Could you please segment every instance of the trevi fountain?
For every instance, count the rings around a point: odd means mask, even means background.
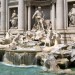
[[[2,71],[1,71],[0,75],[27,75],[29,74],[28,72],[32,73],[30,74],[32,75],[44,75],[44,74],[48,75],[65,74],[75,74],[71,69],[67,69],[71,66],[70,65],[74,64],[75,59],[74,55],[75,56],[74,48],[75,44],[74,43],[70,45],[68,44],[62,44],[61,41],[62,37],[61,37],[60,33],[52,30],[51,23],[50,23],[48,27],[44,28],[46,27],[43,26],[42,19],[40,24],[40,20],[38,20],[37,25],[33,27],[31,31],[27,31],[22,35],[19,33],[16,34],[18,35],[13,35],[11,34],[11,30],[9,30],[6,34],[4,38],[0,39],[0,55],[1,53],[0,57],[2,61],[0,65],[1,67],[2,65],[1,70],[4,70],[6,72],[2,73]],[[39,9],[42,7],[38,7]],[[19,70],[18,72],[16,71]],[[34,18],[34,15],[33,16]],[[19,72],[20,71],[22,72]]]
[[[18,31],[16,35],[13,35],[11,31],[12,28],[16,27],[18,16],[17,17],[14,10],[14,12],[11,17],[10,21],[12,25],[11,30],[10,28],[4,37],[0,39],[0,61],[1,59],[0,66],[0,75],[30,75],[28,74],[33,75],[75,75],[74,68],[73,68],[75,65],[75,39],[73,39],[73,43],[69,44],[65,44],[61,42],[62,38],[60,33],[57,31],[52,29],[52,24],[50,20],[45,20],[44,18],[43,11],[41,11],[41,7],[38,7],[36,11],[34,13],[32,17],[33,20],[35,17],[35,21],[36,20],[34,25],[33,26],[32,30],[29,30],[25,32],[22,34],[21,35]]]

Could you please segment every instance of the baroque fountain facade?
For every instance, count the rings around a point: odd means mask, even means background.
[[[69,0],[1,0],[1,24],[0,31],[1,29],[0,36],[0,52],[4,53],[2,54],[0,54],[1,59],[4,63],[12,65],[15,65],[23,67],[29,65],[36,65],[43,66],[46,68],[42,70],[46,72],[52,72],[60,74],[74,74],[74,72],[70,69],[68,69],[73,63],[74,65],[75,57],[75,50],[74,52],[75,46],[75,39],[73,38],[72,40],[72,36],[74,37],[74,18],[75,2],[74,0],[73,1]],[[62,68],[63,64],[65,69],[66,67],[66,69],[62,70]],[[64,10],[66,10],[66,14],[65,12]],[[68,8],[67,6],[68,4]]]

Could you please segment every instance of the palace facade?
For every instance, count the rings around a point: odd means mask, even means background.
[[[21,33],[22,33],[28,30],[32,30],[30,29],[32,28],[35,21],[34,20],[33,18],[32,20],[32,15],[33,15],[35,11],[38,6],[41,6],[43,11],[45,15],[44,19],[45,17],[46,21],[47,19],[50,20],[51,20],[52,24],[52,29],[57,31],[62,34],[63,39],[62,39],[64,43],[66,43],[72,41],[72,37],[74,37],[75,35],[75,26],[74,22],[70,21],[75,19],[73,18],[72,20],[70,16],[69,17],[69,13],[72,13],[72,11],[71,11],[73,7],[74,3],[75,5],[75,0],[0,0],[0,33],[1,37],[3,37],[5,33],[9,30],[11,30],[12,33],[15,34],[19,31]],[[16,26],[12,26],[11,20],[13,17],[14,10],[15,10],[16,15],[15,17],[16,21],[15,24],[16,22]]]

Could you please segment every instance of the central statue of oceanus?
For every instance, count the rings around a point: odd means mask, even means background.
[[[42,9],[41,11],[41,7],[38,7],[38,8],[35,12],[32,17],[32,19],[35,18],[35,22],[36,20],[35,25],[37,25],[37,28],[40,29],[44,30],[43,22],[44,20],[44,15]]]

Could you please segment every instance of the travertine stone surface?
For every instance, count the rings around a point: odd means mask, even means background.
[[[52,7],[51,16],[52,28],[53,29],[55,29],[56,25],[55,27],[55,4],[53,2]]]
[[[28,6],[28,30],[31,30],[31,8],[32,7]]]
[[[25,12],[24,9],[25,11],[24,4],[24,0],[18,0],[18,30],[24,30],[24,26],[25,22],[24,23],[25,19],[25,15],[24,17]]]
[[[56,29],[63,29],[64,27],[64,0],[57,0],[56,5]]]
[[[6,27],[6,0],[1,0],[1,31],[5,31]]]

